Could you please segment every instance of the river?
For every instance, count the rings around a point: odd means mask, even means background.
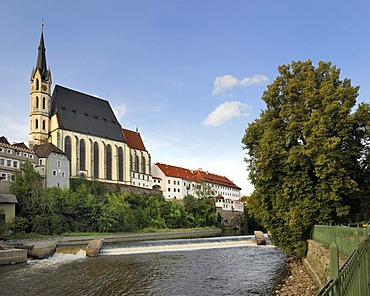
[[[128,243],[122,244],[104,244],[99,257],[85,257],[85,251],[81,250],[75,254],[67,254],[57,253],[51,258],[40,260],[29,260],[27,264],[0,266],[0,295],[7,296],[58,295],[148,295],[173,296],[190,295],[194,296],[243,295],[273,295],[273,288],[283,273],[285,256],[281,251],[271,245],[263,246],[253,245],[251,236],[227,237],[201,239],[191,239]]]

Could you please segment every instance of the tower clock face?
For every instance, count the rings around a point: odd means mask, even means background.
[[[42,87],[42,90],[46,91],[47,90],[47,86],[46,85],[42,85],[41,89]]]

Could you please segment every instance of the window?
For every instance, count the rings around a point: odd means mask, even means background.
[[[174,185],[176,185],[176,181],[175,180],[173,181]]]
[[[16,154],[17,156],[21,156],[21,152],[18,152],[17,150]]]
[[[107,180],[112,180],[112,152],[111,145],[108,144],[106,148],[106,176]]]
[[[42,123],[42,129],[45,130],[45,125],[46,127],[45,123],[45,120],[43,120]]]
[[[66,154],[68,159],[71,160],[71,138],[68,136],[66,136],[65,139],[64,147],[64,151]]]
[[[169,187],[168,190],[169,193],[171,191]]]
[[[57,176],[57,171],[55,170],[53,170],[52,173],[53,176]]]
[[[168,184],[170,184],[170,180],[168,180]]]
[[[45,109],[45,97],[43,97],[42,104],[42,109]]]
[[[4,166],[5,164],[5,159],[1,158],[0,161],[0,165]]]
[[[9,166],[10,168],[11,164],[11,160],[7,160],[7,166]]]
[[[180,189],[178,189],[178,192],[180,192]]]
[[[1,173],[1,179],[2,179],[6,180],[7,178],[7,174],[5,173]]]
[[[142,171],[141,169],[142,173],[144,173],[145,175],[146,171],[146,161],[144,156],[142,156],[142,161],[141,165],[142,167]]]
[[[123,151],[122,147],[119,147],[118,150],[118,179],[119,181],[123,181]]]
[[[95,179],[98,179],[99,177],[99,146],[97,142],[94,142],[93,158],[94,166],[94,173],[93,175]]]
[[[57,167],[61,167],[61,161],[59,159],[57,162]]]
[[[25,153],[22,155],[26,158],[29,156],[27,155],[29,154]]]
[[[0,148],[0,152],[4,152],[4,149],[2,148]]]
[[[8,149],[7,152],[8,154],[12,154],[12,150],[10,149]]]
[[[13,161],[13,166],[14,168],[18,168],[18,161]]]
[[[134,170],[135,172],[139,172],[139,158],[136,154],[135,159],[134,166]]]
[[[33,155],[30,154],[29,157],[31,159],[33,159]]]
[[[38,119],[36,119],[35,122],[35,128],[38,129]]]
[[[40,98],[36,97],[36,108],[39,108],[39,99]]]
[[[36,90],[39,90],[39,81],[40,80],[36,79]]]
[[[63,178],[65,178],[65,172],[61,172],[62,179]]]
[[[86,170],[86,154],[85,141],[82,139],[81,138],[80,145],[80,170]]]

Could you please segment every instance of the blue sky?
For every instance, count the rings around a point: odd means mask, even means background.
[[[203,0],[61,1],[33,1],[1,0],[0,58],[0,136],[5,135],[9,141],[28,141],[30,75],[36,61],[42,18],[45,24],[44,31],[48,66],[52,72],[53,83],[103,98],[109,101],[123,127],[134,130],[137,126],[153,161],[195,169],[200,168],[229,178],[242,188],[243,195],[251,192],[241,139],[248,124],[258,117],[265,105],[261,98],[262,93],[278,74],[277,66],[295,61],[311,59],[316,66],[319,61],[329,61],[341,69],[341,78],[351,78],[353,85],[360,85],[359,101],[369,102],[370,90],[370,33],[370,1],[318,0],[301,1],[247,0]]]

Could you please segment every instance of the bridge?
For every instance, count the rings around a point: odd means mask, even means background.
[[[340,296],[344,295],[353,296],[370,296],[370,233],[369,229],[357,227],[333,226],[315,225],[313,230],[312,237],[313,240],[329,247],[330,263],[329,279],[318,293],[317,296]],[[339,269],[340,255],[348,257]]]

